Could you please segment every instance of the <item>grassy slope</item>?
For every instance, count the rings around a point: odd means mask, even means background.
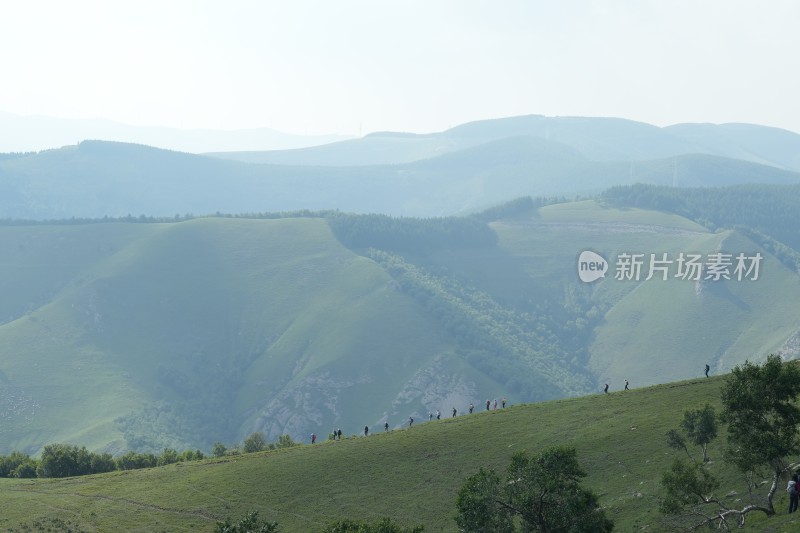
[[[0,438],[7,449],[23,449],[66,438],[89,444],[104,444],[119,438],[119,434],[111,428],[114,415],[134,407],[141,397],[126,381],[121,370],[110,363],[106,354],[82,342],[86,325],[98,320],[90,294],[77,309],[73,296],[79,286],[92,282],[94,265],[105,261],[157,230],[155,226],[109,224],[83,227],[74,226],[2,228],[0,240],[4,249],[2,284],[5,322],[0,328],[0,370],[2,377],[0,411],[4,419],[0,429]]]
[[[183,428],[166,421],[155,433],[174,431],[175,448],[211,446],[195,436],[232,443],[257,429],[305,440],[311,431],[323,436],[336,426],[353,435],[366,425],[400,425],[411,414],[424,417],[430,409],[464,408],[467,403],[509,392],[453,354],[453,342],[429,313],[397,289],[394,280],[375,263],[340,246],[322,219],[261,220],[200,219],[176,224],[110,224],[0,228],[0,247],[6,259],[2,265],[0,315],[8,318],[0,327],[0,454],[16,449],[34,453],[44,442],[65,441],[118,451],[125,445],[116,417],[138,413],[144,425],[160,416],[140,410],[162,399],[196,410],[185,415],[195,426]],[[774,352],[798,328],[796,306],[800,292],[797,278],[768,256],[759,281],[708,286],[698,295],[692,282],[615,282],[612,278],[586,287],[576,279],[575,262],[580,250],[590,248],[611,256],[619,251],[666,252],[714,250],[722,241],[730,251],[756,251],[751,242],[732,232],[713,234],[682,217],[653,211],[607,209],[589,201],[548,206],[527,217],[493,223],[501,241],[500,248],[440,252],[431,260],[501,303],[528,312],[554,313],[553,320],[575,320],[561,312],[536,307],[539,302],[557,303],[566,291],[577,290],[606,311],[589,349],[590,359],[573,362],[596,373],[598,387],[608,380],[615,390],[625,378],[642,385],[698,376],[707,361],[719,373],[746,359]]]
[[[595,490],[620,531],[657,531],[663,528],[657,513],[658,479],[675,454],[664,445],[664,432],[677,425],[684,410],[699,407],[708,402],[718,406],[718,392],[722,378],[700,379],[623,392],[511,407],[505,410],[416,425],[411,429],[284,450],[138,471],[60,480],[0,480],[0,527],[13,528],[42,519],[69,520],[74,529],[89,531],[211,531],[215,520],[240,516],[257,509],[262,517],[280,522],[283,531],[305,532],[341,516],[368,519],[387,515],[405,524],[425,523],[427,531],[455,531],[453,517],[455,496],[464,479],[483,465],[502,471],[511,455],[518,450],[536,451],[553,444],[575,445],[588,475],[586,483]],[[753,516],[749,531],[785,531],[798,525],[786,515],[769,519]],[[723,480],[720,493],[745,490],[742,480],[723,464],[715,462],[713,467]],[[786,497],[780,490],[775,500],[782,514]],[[712,449],[712,460],[719,458],[719,447]]]
[[[33,452],[45,442],[69,441],[97,448],[113,442],[112,451],[122,445],[114,419],[158,399],[191,401],[197,407],[220,411],[235,424],[228,435],[219,427],[210,438],[236,440],[261,427],[253,425],[262,409],[278,410],[303,398],[311,398],[319,426],[313,428],[323,434],[337,423],[350,433],[382,416],[374,405],[391,405],[407,380],[437,357],[447,357],[450,346],[409,299],[393,289],[391,279],[377,265],[341,247],[322,220],[248,220],[206,219],[177,224],[7,228],[6,248],[16,248],[16,241],[41,242],[30,262],[22,260],[6,270],[13,282],[8,287],[58,285],[30,305],[30,310],[0,327],[3,424],[0,429],[4,452],[15,449]],[[418,395],[396,405],[403,418],[420,408]],[[287,431],[301,439],[291,421],[277,416],[275,432]],[[318,380],[347,384],[333,398]],[[89,246],[72,243],[82,232]],[[36,267],[38,263],[52,266],[53,273]],[[227,389],[218,382],[223,378],[232,380]],[[305,378],[305,390],[294,387]],[[209,443],[184,444],[205,447]]]
[[[618,388],[625,378],[642,385],[700,376],[705,363],[711,364],[715,371],[725,371],[749,358],[758,358],[777,351],[788,338],[800,328],[795,306],[800,294],[800,280],[782,264],[748,239],[734,232],[710,233],[702,227],[676,215],[637,209],[607,209],[591,201],[546,206],[533,217],[494,223],[494,227],[501,238],[501,247],[523,261],[522,269],[545,282],[565,285],[578,283],[576,273],[577,257],[584,249],[596,250],[611,260],[619,253],[668,253],[673,260],[679,252],[708,254],[722,246],[726,252],[752,254],[759,251],[763,256],[759,280],[705,284],[699,293],[694,282],[680,280],[618,281],[614,279],[613,261],[605,279],[592,285],[592,301],[609,307],[590,347],[592,368],[600,385],[607,381]]]

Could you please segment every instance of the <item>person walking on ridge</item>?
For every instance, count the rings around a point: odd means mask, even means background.
[[[789,496],[789,514],[796,512],[798,507],[798,501],[800,500],[800,496],[797,489],[797,482],[791,479],[788,483],[787,492]]]
[[[454,406],[452,409],[452,417],[456,417],[457,413],[457,410]]]
[[[708,364],[705,364],[705,375],[708,379],[709,375],[710,367]]]
[[[624,390],[629,390],[629,383],[627,379],[625,379],[625,383]]]

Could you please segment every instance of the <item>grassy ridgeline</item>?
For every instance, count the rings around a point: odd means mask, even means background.
[[[465,478],[484,465],[502,472],[514,451],[536,451],[553,444],[574,445],[588,474],[586,482],[595,492],[620,531],[664,529],[657,511],[660,477],[676,453],[666,446],[664,433],[678,424],[684,411],[710,403],[719,409],[718,392],[723,378],[700,379],[622,392],[519,406],[417,424],[413,428],[281,450],[143,470],[56,480],[1,480],[0,528],[17,528],[24,524],[68,522],[73,530],[210,531],[218,519],[243,517],[249,511],[258,509],[260,517],[279,522],[282,531],[306,532],[340,517],[370,519],[386,515],[404,524],[424,524],[427,531],[455,531],[454,506],[456,495]],[[738,491],[746,498],[743,479],[720,461],[711,466],[723,480],[720,494]],[[783,530],[792,527],[786,514],[768,519],[757,516],[748,517],[749,531]],[[724,433],[711,448],[711,461],[720,460]],[[779,513],[784,513],[786,496],[780,489],[775,500]]]

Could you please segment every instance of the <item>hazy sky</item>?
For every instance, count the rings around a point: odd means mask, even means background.
[[[684,122],[750,122],[800,131],[800,0],[676,0],[419,0],[153,1],[31,0],[3,3],[0,30],[1,59],[0,112],[74,118],[107,118],[130,124],[229,129],[267,127],[298,134],[338,133],[356,135],[381,130],[434,132],[472,120],[524,114],[616,116],[662,125]]]

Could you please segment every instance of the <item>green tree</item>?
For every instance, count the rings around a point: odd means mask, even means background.
[[[175,463],[179,461],[179,457],[177,451],[171,448],[164,448],[161,455],[158,457],[157,464],[159,466],[163,466]]]
[[[762,366],[748,362],[735,368],[722,387],[721,396],[723,407],[720,419],[728,424],[728,448],[724,457],[744,474],[747,481],[752,503],[742,505],[738,500],[717,494],[720,484],[709,470],[707,464],[695,461],[688,452],[684,438],[675,430],[668,431],[667,438],[670,447],[686,450],[691,462],[676,457],[669,471],[663,474],[661,483],[666,495],[660,503],[661,513],[673,515],[680,525],[688,530],[704,526],[730,531],[729,520],[739,527],[744,526],[746,516],[751,512],[764,512],[768,517],[775,514],[773,499],[780,477],[794,466],[786,459],[800,450],[800,410],[795,403],[800,390],[800,370],[795,363],[783,364],[778,356],[770,355]],[[693,443],[707,446],[716,434],[716,425],[711,423],[713,410],[707,405],[705,409],[686,413],[682,426]],[[762,475],[765,469],[771,475],[772,481],[765,496],[759,499],[755,492],[758,487],[751,480]]]
[[[425,527],[420,525],[405,529],[387,517],[385,517],[373,523],[355,521],[350,519],[344,519],[332,523],[320,531],[320,533],[422,533]]]
[[[661,483],[667,495],[660,501],[660,511],[665,514],[672,515],[680,515],[687,514],[691,516],[688,520],[692,521],[696,516],[705,516],[701,508],[710,504],[717,504],[723,516],[708,515],[708,518],[699,521],[710,525],[715,522],[725,523],[725,513],[729,510],[723,502],[713,494],[719,486],[719,482],[707,469],[703,463],[691,462],[676,457],[670,469],[663,473]],[[720,525],[721,530],[728,527]]]
[[[27,460],[16,467],[11,473],[12,477],[19,478],[33,478],[37,477],[38,464],[32,460]]]
[[[139,454],[133,451],[129,451],[115,460],[117,469],[122,470],[129,470],[153,467],[157,465],[158,459],[152,454]]]
[[[205,454],[200,450],[198,449],[193,451],[191,450],[186,450],[179,455],[178,460],[183,462],[190,461],[194,461],[201,460],[205,458]]]
[[[217,522],[214,532],[217,533],[278,533],[278,526],[277,522],[270,522],[259,520],[257,511],[253,511],[249,513],[237,523],[232,523],[229,518],[222,522]]]
[[[681,423],[681,427],[690,441],[701,448],[703,456],[702,458],[703,462],[709,462],[708,451],[708,445],[716,438],[718,430],[717,417],[714,408],[707,403],[704,408],[684,412],[684,417]],[[691,457],[685,439],[674,428],[667,433],[668,444],[672,447],[679,450],[684,450]]]
[[[770,515],[774,514],[773,499],[780,477],[792,467],[787,458],[791,455],[796,455],[800,449],[800,410],[796,402],[800,389],[800,369],[795,363],[783,364],[779,356],[773,354],[761,365],[750,363],[735,367],[723,386],[721,393],[723,408],[721,419],[728,424],[728,444],[727,457],[741,471],[747,474],[760,472],[765,469],[771,474],[772,481],[769,488],[764,506],[754,506],[754,509],[761,510]]]
[[[600,508],[596,494],[580,485],[586,474],[578,463],[576,449],[557,446],[546,449],[533,457],[522,451],[514,455],[508,468],[506,482],[500,488],[498,477],[491,472],[482,471],[468,479],[458,495],[456,521],[462,532],[483,532],[488,527],[499,527],[498,531],[509,532],[517,531],[513,523],[515,516],[521,521],[521,532],[574,533],[588,532],[599,533],[613,531],[613,523]],[[478,513],[489,513],[490,516],[478,517]]]
[[[38,468],[38,477],[45,477],[56,478],[83,475],[91,473],[90,452],[84,447],[80,448],[66,444],[56,443],[45,445],[42,451],[40,462]]]
[[[101,473],[114,471],[116,468],[115,462],[111,454],[107,453],[98,454],[93,452],[90,456],[90,469],[91,473]]]
[[[457,511],[456,522],[460,531],[468,532],[489,531],[500,533],[514,532],[511,516],[501,502],[502,498],[500,479],[494,471],[481,468],[477,473],[470,477],[460,490],[456,502]]]
[[[716,414],[714,408],[707,403],[704,408],[685,412],[682,426],[688,437],[691,442],[701,447],[703,455],[703,462],[709,462],[708,451],[708,444],[715,439],[717,435],[718,427]]]
[[[264,434],[261,432],[254,432],[244,440],[243,445],[243,451],[246,453],[250,453],[264,450],[266,447],[266,440]]]
[[[212,447],[211,452],[214,457],[222,457],[226,454],[227,450],[226,446],[220,442],[215,442]]]
[[[28,455],[18,451],[14,451],[7,456],[0,456],[0,478],[17,477],[12,473],[21,465],[31,461],[31,459]]]
[[[298,445],[291,437],[291,436],[287,434],[283,434],[279,436],[278,440],[275,444],[275,448],[279,449],[292,447]]]

